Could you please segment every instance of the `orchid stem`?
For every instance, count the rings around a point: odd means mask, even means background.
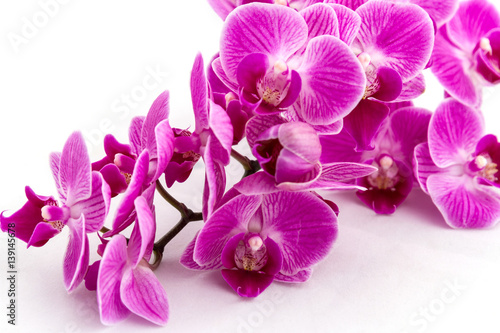
[[[261,169],[260,164],[255,160],[251,160],[247,157],[232,149],[231,152],[231,156],[236,160],[244,167],[245,171],[243,178],[255,173]]]
[[[156,188],[160,195],[172,206],[177,210],[179,211],[182,217],[183,218],[187,218],[188,211],[190,211],[185,205],[177,200],[171,195],[168,193],[159,180],[157,180],[156,183]]]
[[[188,209],[186,213],[186,217],[181,217],[180,221],[160,239],[154,243],[153,251],[155,255],[155,261],[151,265],[152,268],[155,269],[157,268],[162,260],[165,246],[183,229],[187,226],[190,222],[203,220],[202,213],[198,212],[194,212]]]

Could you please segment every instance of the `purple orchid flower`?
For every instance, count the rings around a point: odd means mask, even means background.
[[[220,200],[224,192],[226,181],[224,167],[229,164],[233,139],[233,129],[230,118],[224,109],[209,99],[209,88],[206,77],[204,73],[204,67],[202,55],[198,54],[193,65],[191,76],[191,92],[193,108],[195,116],[195,131],[189,136],[180,136],[175,138],[175,152],[182,154],[197,154],[201,155],[205,163],[206,174],[203,201],[203,214],[206,219],[212,212],[213,208],[218,200]]]
[[[261,293],[275,280],[285,282],[304,282],[311,276],[312,270],[311,266],[319,262],[328,254],[337,235],[337,217],[332,208],[319,197],[311,192],[286,192],[282,191],[263,195],[242,195],[235,191],[230,191],[230,199],[214,212],[185,252],[181,261],[186,267],[205,270],[210,269],[222,269],[223,279],[242,297],[256,297]]]
[[[169,108],[169,93],[165,90],[153,103],[146,117],[133,117],[129,130],[130,149],[132,157],[124,154],[115,154],[113,168],[127,170],[126,176],[128,184],[121,201],[116,211],[112,224],[112,229],[103,235],[109,237],[122,231],[135,221],[134,200],[141,195],[147,198],[152,207],[156,181],[164,172],[173,155],[174,149],[174,133],[168,122]]]
[[[42,246],[51,238],[60,233],[65,226],[69,227],[70,234],[69,241],[64,260],[64,284],[69,293],[76,288],[82,281],[88,268],[89,258],[89,242],[86,234],[96,232],[101,229],[109,209],[111,193],[109,187],[98,172],[92,172],[88,153],[81,133],[75,132],[68,139],[61,153],[51,153],[50,158],[50,163],[60,200],[60,207],[54,198],[35,194],[32,189],[26,186],[27,203],[19,210],[8,217],[2,212],[0,219],[2,231],[7,231],[10,224],[15,224],[16,237],[26,242],[30,246]]]
[[[423,77],[421,73],[428,63],[430,58],[434,41],[434,31],[433,24],[427,13],[417,5],[409,3],[395,3],[388,1],[379,1],[371,0],[360,6],[355,10],[361,19],[361,25],[358,33],[351,47],[354,51],[366,72],[367,82],[365,97],[344,120],[344,127],[351,135],[357,143],[356,149],[360,151],[373,149],[373,138],[382,122],[387,116],[389,111],[386,105],[382,102],[397,101],[400,96],[411,99],[423,91]]]
[[[112,325],[124,319],[133,313],[159,325],[163,325],[167,323],[169,311],[166,292],[152,271],[147,261],[151,254],[151,242],[154,238],[156,224],[148,202],[144,197],[140,196],[135,199],[134,203],[137,214],[137,222],[128,241],[123,235],[114,235],[105,248],[99,267],[97,282],[97,296],[101,321],[107,325]]]
[[[276,113],[287,110],[300,120],[313,125],[329,125],[339,121],[352,110],[362,97],[366,85],[365,76],[360,63],[346,44],[338,38],[337,17],[334,8],[325,4],[316,4],[303,9],[300,13],[288,7],[257,3],[237,7],[228,17],[224,25],[221,40],[220,57],[212,62],[212,67],[221,80],[237,94],[241,103],[253,108],[259,113]]]
[[[500,174],[498,166],[500,165],[500,145],[494,135],[484,135],[484,121],[477,111],[451,98],[442,102],[433,115],[430,122],[428,136],[428,144],[420,144],[415,148],[416,172],[418,181],[424,192],[428,193],[443,216],[447,224],[454,228],[484,228],[493,226],[500,221]]]
[[[454,16],[447,24],[440,28],[437,34],[432,59],[432,71],[449,94],[454,98],[464,104],[477,108],[481,103],[482,86],[500,83],[500,16],[493,5],[484,0],[473,0],[460,3],[459,9]]]
[[[356,144],[350,135],[344,131],[337,135],[321,136],[323,152],[320,161],[324,163],[331,163],[337,161],[343,161],[362,162],[376,167],[377,171],[367,176],[357,178],[356,184],[368,190],[356,192],[359,199],[378,214],[393,214],[396,209],[406,198],[413,187],[412,157],[415,146],[427,140],[427,131],[431,113],[425,109],[409,106],[404,103],[402,108],[396,110],[385,120],[375,136],[374,143],[374,150],[359,152],[355,150]]]

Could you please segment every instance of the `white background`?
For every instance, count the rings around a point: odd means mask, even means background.
[[[261,296],[252,300],[239,298],[225,283],[218,272],[194,272],[183,268],[178,262],[179,255],[201,225],[193,223],[167,246],[164,261],[156,272],[168,295],[170,307],[170,319],[165,331],[176,332],[500,332],[500,227],[487,230],[453,230],[448,228],[428,197],[416,189],[393,216],[378,216],[355,199],[353,192],[328,194],[340,207],[339,236],[332,252],[324,262],[317,266],[311,280],[301,285],[272,284]],[[17,209],[25,202],[24,186],[29,185],[39,194],[57,196],[47,160],[51,151],[61,151],[67,137],[75,130],[82,130],[87,140],[92,160],[100,159],[102,153],[101,140],[105,133],[112,132],[123,142],[127,141],[127,130],[130,119],[136,115],[145,115],[155,97],[165,89],[171,92],[171,126],[184,128],[193,124],[189,90],[190,69],[197,52],[201,52],[207,62],[217,50],[221,21],[204,0],[180,1],[71,1],[52,8],[52,16],[45,20],[40,1],[27,0],[15,2],[3,0],[0,5],[0,159],[0,210]],[[157,330],[156,326],[134,316],[111,328],[101,326],[94,293],[81,286],[71,295],[66,294],[62,281],[62,261],[67,241],[67,230],[43,247],[26,249],[25,243],[17,241],[17,326],[7,325],[7,234],[0,234],[0,330],[10,332],[81,332],[94,331],[119,332]],[[173,194],[194,209],[200,209],[203,166],[200,161],[188,183],[174,187]],[[500,135],[500,87],[486,90],[484,111],[489,132]],[[444,92],[427,72],[428,91],[416,104],[435,110]],[[157,201],[158,236],[167,231],[179,218],[174,211]],[[233,183],[241,175],[241,169],[235,162],[227,170]],[[16,48],[9,39],[24,34],[27,38]],[[27,22],[36,23],[39,27],[29,30]],[[92,260],[99,259],[93,249]],[[98,244],[92,236],[91,244]]]

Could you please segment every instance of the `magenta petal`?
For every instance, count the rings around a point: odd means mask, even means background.
[[[315,37],[323,35],[329,35],[339,37],[339,24],[336,13],[331,6],[320,3],[315,4],[305,8],[299,12],[304,18],[308,26],[308,41]]]
[[[419,6],[407,3],[395,3],[388,1],[369,1],[356,10],[362,21],[361,27],[357,38],[362,52],[366,52],[370,55],[372,64],[376,67],[386,66],[395,70],[400,74],[403,81],[409,80],[416,76],[420,71],[424,69],[430,58],[434,41],[434,30],[433,23],[426,12]]]
[[[337,217],[329,206],[315,195],[309,192],[276,192],[264,196],[262,204],[263,226],[261,233],[276,241],[279,245],[283,260],[281,273],[291,275],[318,262],[328,254],[337,234]]]
[[[357,184],[368,188],[368,190],[355,192],[359,199],[378,214],[393,214],[398,206],[404,201],[412,189],[413,187],[413,174],[409,168],[400,162],[396,161],[399,168],[399,174],[400,178],[397,184],[393,188],[381,189],[372,187],[366,178],[358,179]]]
[[[197,239],[194,251],[194,260],[201,266],[209,264],[215,260],[220,261],[220,257],[223,249],[228,240],[233,236],[242,232],[246,232],[248,223],[260,206],[262,200],[261,196],[245,196],[241,195],[234,198],[218,209],[213,214],[208,220],[200,232]]]
[[[344,128],[353,138],[356,142],[356,151],[371,150],[374,148],[373,139],[381,124],[388,115],[389,109],[385,104],[374,100],[364,99],[357,105],[355,109],[344,118]]]
[[[356,143],[350,134],[346,130],[342,130],[339,134],[331,135],[321,135],[319,136],[322,147],[322,153],[320,159],[321,164],[339,162],[361,162],[362,158],[362,153],[355,150],[356,146]]]
[[[253,94],[257,94],[256,84],[259,79],[263,77],[266,73],[269,67],[269,59],[267,55],[260,53],[251,53],[244,57],[237,67],[237,80],[238,84],[242,87],[248,92]]]
[[[360,63],[346,44],[334,36],[320,36],[311,40],[307,46],[302,64],[298,71],[302,80],[302,88],[299,98],[300,107],[297,111],[302,119],[313,125],[327,125],[339,120],[350,112],[362,98],[365,91],[366,80],[364,71]]]
[[[454,228],[485,228],[492,227],[500,221],[500,196],[492,187],[475,184],[473,179],[465,175],[459,177],[443,174],[436,174],[429,176],[427,182],[427,186],[430,194],[433,201],[441,212],[447,224]]]
[[[188,245],[184,251],[180,259],[180,263],[185,267],[189,269],[196,270],[212,270],[219,269],[223,268],[221,261],[213,261],[211,265],[201,266],[195,262],[193,258],[194,254],[194,250],[196,242],[198,235],[199,231]]]
[[[481,87],[482,85],[480,75],[474,69],[472,61],[465,52],[451,44],[443,35],[444,26],[438,31],[432,56],[432,64],[431,69],[433,73],[438,79],[448,93],[461,102],[473,106],[478,106],[481,102]]]
[[[111,192],[108,184],[103,179],[102,175],[96,171],[92,171],[92,192],[88,199],[78,202],[74,207],[74,209],[79,209],[85,216],[85,225],[86,233],[96,232],[101,229],[104,224],[110,206]]]
[[[484,79],[493,84],[500,83],[500,27],[490,31],[490,32],[484,37],[488,39],[490,45],[491,51],[485,51],[481,49],[478,49],[475,57],[477,64],[476,70],[482,75]]]
[[[59,179],[60,170],[59,172],[61,157],[61,153],[57,152],[53,152],[49,155],[49,159],[50,167],[59,197],[63,202],[67,202],[66,198],[67,194],[60,184],[60,177]]]
[[[371,97],[375,98],[379,100],[389,102],[394,100],[398,98],[402,91],[403,83],[400,76],[396,70],[383,66],[378,68],[377,73],[377,79],[379,83],[379,88]]]
[[[167,120],[169,115],[169,92],[164,90],[155,100],[150,108],[146,117],[143,124],[141,134],[141,149],[148,149],[150,153],[150,158],[156,158],[158,153],[157,150],[157,137],[155,132],[155,128],[163,121]]]
[[[237,7],[237,6],[234,1],[216,0],[208,0],[208,2],[212,8],[222,20],[225,20],[228,14]]]
[[[403,83],[401,93],[396,99],[396,101],[410,101],[418,97],[424,93],[426,88],[425,83],[425,79],[423,74],[419,74],[414,78],[409,81]]]
[[[393,135],[394,142],[400,142],[400,151],[406,159],[404,162],[411,166],[411,160],[413,155],[414,147],[419,143],[427,141],[427,136],[429,124],[432,113],[426,109],[414,107],[405,107],[397,110],[391,114],[390,124]]]
[[[103,177],[105,182],[109,185],[111,192],[112,197],[124,192],[128,186],[126,182],[125,176],[121,173],[119,168],[114,164],[108,164],[98,171],[101,173]]]
[[[477,111],[460,103],[453,99],[447,99],[440,104],[430,121],[428,138],[430,153],[435,164],[439,167],[444,168],[454,164],[465,163],[471,154],[475,151],[476,145],[482,136],[484,127],[482,119]]]
[[[301,283],[306,282],[310,278],[312,274],[312,270],[311,268],[307,268],[307,269],[302,270],[297,273],[293,275],[285,275],[280,273],[276,275],[275,276],[275,280],[278,281],[288,283]]]
[[[127,242],[124,236],[120,235],[115,235],[106,246],[99,269],[97,284],[97,298],[101,320],[102,324],[109,325],[115,324],[128,316],[130,312],[121,300],[120,293],[120,286],[127,259]]]
[[[435,165],[430,154],[428,144],[426,143],[421,143],[415,147],[415,160],[414,158],[415,167],[414,165],[416,177],[420,186],[424,192],[428,194],[427,184],[427,180],[430,175],[442,172],[444,170]]]
[[[203,59],[201,53],[198,53],[195,59],[192,70],[191,75],[190,84],[191,92],[191,96],[196,125],[195,126],[195,131],[198,132],[209,127],[208,120],[208,106],[207,102],[208,98],[208,90],[207,81],[204,72],[204,64]]]
[[[274,276],[259,272],[251,271],[237,270],[233,270],[223,269],[221,272],[224,279],[239,296],[244,297],[256,297],[262,293],[272,282],[274,280]]]
[[[352,10],[355,10],[360,6],[370,0],[325,0],[324,3],[332,3],[341,5],[346,7]]]
[[[246,135],[248,143],[251,149],[255,144],[255,142],[259,136],[259,135],[275,125],[284,124],[286,121],[284,118],[277,114],[273,114],[271,115],[258,115],[251,118],[248,122],[246,126]]]
[[[213,156],[224,165],[229,164],[230,159],[230,155],[233,139],[233,129],[230,118],[225,110],[218,105],[209,100],[210,106],[210,115],[209,124],[213,134],[213,138],[217,140],[221,147],[220,154]]]
[[[134,155],[137,156],[140,154],[143,149],[143,138],[142,133],[143,125],[145,121],[146,117],[144,116],[137,116],[133,118],[129,127],[129,131],[128,135],[129,137],[129,141],[131,145],[131,150]]]
[[[93,291],[97,290],[97,282],[99,269],[101,261],[102,260],[98,260],[93,263],[93,264],[89,266],[85,277],[85,286],[88,290]]]
[[[26,186],[25,189],[26,196],[28,200],[20,209],[8,216],[4,215],[5,211],[0,214],[0,225],[3,232],[9,232],[9,229],[15,231],[15,237],[29,244],[27,246],[42,246],[53,236],[59,232],[56,229],[49,225],[50,229],[51,227],[55,231],[42,227],[49,232],[42,233],[46,236],[36,237],[31,239],[34,232],[38,225],[42,224],[43,218],[41,215],[41,208],[48,204],[55,204],[56,202],[53,197],[36,195],[30,187]],[[14,228],[8,227],[11,223],[15,224]]]
[[[458,8],[459,0],[442,0],[438,1],[432,0],[412,0],[411,2],[420,6],[426,11],[436,24],[439,27],[449,21],[456,12]]]
[[[209,218],[218,203],[224,194],[226,183],[226,177],[225,170],[222,164],[217,160],[214,157],[217,145],[217,141],[213,142],[213,137],[208,137],[207,146],[204,153],[205,171],[205,183],[203,195],[203,215],[205,220]]]
[[[61,231],[55,228],[55,227],[48,223],[43,222],[39,222],[35,227],[31,234],[30,233],[30,237],[27,241],[27,247],[33,246],[38,247],[42,246],[47,243],[50,239],[61,232]],[[16,231],[16,237],[21,239],[17,232],[18,230],[16,222],[16,228],[12,229]]]
[[[278,191],[275,181],[274,177],[265,172],[261,171],[251,175],[243,178],[233,187],[243,194],[249,195],[253,195],[270,193]]]
[[[236,81],[236,73],[238,65],[246,55],[253,53],[262,53],[275,58],[280,56],[282,60],[286,60],[306,42],[308,29],[307,25],[301,15],[291,8],[283,6],[272,6],[268,4],[254,3],[236,8],[227,18],[223,27],[221,38],[220,52],[220,56],[222,67],[231,81]]]
[[[214,60],[211,65],[213,71],[221,82],[225,85],[233,92],[238,92],[239,87],[236,79],[229,78],[222,67],[220,57],[215,59]]]
[[[339,4],[335,4],[331,3],[330,6],[335,10],[338,20],[339,25],[338,26],[339,34],[339,38],[343,41],[348,45],[351,45],[358,32],[361,25],[361,19],[359,15],[353,10],[345,6]]]
[[[125,229],[134,220],[128,219],[134,210],[134,200],[142,193],[144,182],[146,178],[149,166],[149,154],[147,150],[144,150],[138,158],[134,170],[129,186],[123,195],[123,197],[116,211],[113,221],[113,227],[111,231],[106,233],[105,236],[108,237],[113,235]]]
[[[245,234],[244,232],[242,233],[237,234],[230,238],[224,247],[221,256],[221,261],[223,266],[227,269],[235,268],[236,267],[235,258],[235,251],[240,241],[244,239]]]
[[[149,245],[155,234],[156,224],[154,216],[145,198],[140,196],[135,199],[134,204],[137,215],[137,220],[129,240],[127,251],[131,266],[135,268],[145,255]]]
[[[70,230],[70,235],[67,249],[65,255],[63,268],[64,274],[64,283],[67,290],[69,292],[73,291],[84,279],[89,263],[89,243],[85,231],[85,219],[84,215],[82,215],[77,219],[70,218],[67,224]]]
[[[74,132],[67,140],[62,152],[61,157],[59,171],[59,185],[61,189],[66,195],[66,200],[65,205],[69,207],[78,201],[87,199],[91,194],[91,168],[90,161],[84,139],[80,132]]]
[[[169,310],[166,293],[163,287],[145,261],[141,261],[134,269],[127,269],[124,273],[120,287],[120,294],[123,304],[132,312],[158,325],[166,325],[169,314]]]
[[[174,134],[172,129],[169,124],[168,120],[163,120],[155,127],[156,147],[156,156],[150,154],[150,159],[156,158],[156,173],[150,181],[153,182],[157,180],[164,172],[173,155],[174,151]]]
[[[283,262],[283,257],[280,250],[279,246],[275,241],[268,237],[264,242],[266,249],[268,257],[267,264],[260,270],[267,274],[273,276],[277,274],[281,269]]]
[[[302,86],[302,81],[300,76],[298,72],[294,70],[291,71],[291,76],[290,83],[288,87],[288,91],[285,97],[279,104],[277,107],[281,109],[287,108],[293,104],[297,99],[300,94],[300,93]]]
[[[462,1],[458,10],[450,21],[446,25],[446,34],[450,41],[467,53],[472,55],[472,52],[481,38],[485,36],[489,31],[500,26],[500,16],[494,5],[487,1],[483,0]]]

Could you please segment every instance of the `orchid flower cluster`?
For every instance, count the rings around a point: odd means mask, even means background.
[[[500,82],[500,15],[488,1],[364,0],[294,0],[271,1],[208,0],[217,14],[224,20],[219,51],[206,65],[200,53],[195,57],[190,84],[195,123],[193,130],[171,127],[169,120],[169,94],[167,90],[155,100],[146,116],[131,119],[128,144],[120,142],[110,133],[103,141],[105,157],[91,162],[81,133],[71,134],[60,153],[50,154],[50,165],[59,197],[40,195],[26,186],[27,201],[18,211],[0,213],[1,230],[15,229],[15,237],[37,248],[67,229],[70,234],[63,265],[64,285],[69,293],[83,283],[89,290],[95,290],[101,321],[107,325],[118,323],[132,313],[159,325],[166,325],[169,315],[167,296],[154,270],[160,264],[166,244],[190,221],[204,221],[179,260],[185,267],[196,270],[220,270],[223,279],[241,297],[257,297],[274,281],[299,284],[311,278],[313,267],[329,254],[337,235],[339,207],[321,196],[317,191],[352,190],[365,205],[379,214],[392,214],[416,186],[429,194],[448,225],[454,228],[482,228],[494,226],[500,219],[500,144],[494,135],[484,133],[484,118],[480,112],[482,88]],[[202,212],[194,212],[167,191],[175,182],[185,182],[201,158],[205,166]],[[425,92],[424,70],[429,68],[446,90],[441,104],[433,112],[413,105],[413,100]],[[167,235],[155,240],[157,194],[180,212],[181,220]],[[245,171],[243,178],[231,188],[226,188],[226,170],[232,158],[241,163]],[[253,157],[241,155],[233,146],[246,142]],[[98,237],[101,243],[96,250],[89,247],[89,237]],[[90,251],[96,251],[102,259],[90,263]],[[110,211],[111,202],[117,202],[116,210]]]

